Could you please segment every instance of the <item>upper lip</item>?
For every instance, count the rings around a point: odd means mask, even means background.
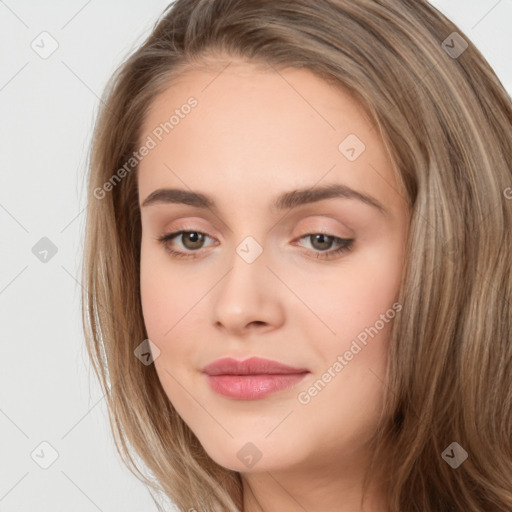
[[[226,357],[214,361],[203,368],[201,371],[209,375],[250,375],[273,374],[295,374],[309,372],[307,368],[300,368],[294,367],[269,359],[254,357],[241,361],[232,358]]]

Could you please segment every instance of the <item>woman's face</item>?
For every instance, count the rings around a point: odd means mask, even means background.
[[[214,461],[229,469],[247,473],[303,467],[340,468],[364,454],[365,441],[374,433],[383,399],[389,330],[402,305],[396,303],[401,277],[409,211],[393,173],[392,164],[376,128],[353,99],[306,70],[262,71],[246,63],[233,63],[225,69],[188,72],[155,100],[144,122],[138,180],[142,227],[140,283],[143,313],[149,339],[154,345],[155,368],[168,398]],[[240,368],[218,367],[216,376],[203,372],[206,366],[223,357],[241,361],[253,357],[264,358],[295,368],[286,377],[271,365],[245,367],[246,376]],[[179,231],[187,232],[163,242],[158,238]]]

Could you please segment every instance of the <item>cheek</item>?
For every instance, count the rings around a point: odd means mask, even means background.
[[[168,265],[163,264],[161,257],[155,249],[149,247],[143,242],[141,248],[140,283],[141,303],[144,321],[148,337],[163,351],[167,352],[169,344],[164,342],[170,339],[173,333],[173,329],[179,319],[179,305],[184,303],[188,288],[180,288],[179,281],[176,277],[172,281]]]
[[[186,394],[178,383],[187,381],[187,362],[190,357],[190,344],[178,342],[177,336],[183,338],[183,334],[180,330],[188,318],[183,318],[196,300],[187,296],[191,294],[188,287],[181,288],[179,276],[174,272],[174,279],[169,275],[169,271],[162,265],[150,264],[150,260],[142,257],[140,281],[142,311],[148,338],[159,348],[159,356],[155,358],[154,364],[158,377],[167,396],[180,415],[190,413],[191,407]],[[186,338],[190,338],[193,334],[189,332]]]
[[[158,267],[151,264],[150,258],[143,253],[141,257],[140,284],[141,298],[141,304],[143,313],[144,321],[149,338],[159,338],[164,331],[164,323],[170,321],[168,308],[166,306],[166,296],[164,288],[157,278],[159,271]]]
[[[151,241],[143,236],[141,247],[140,278],[141,302],[145,324],[149,336],[153,335],[157,339],[163,339],[165,334],[176,324],[181,316],[186,312],[181,310],[193,299],[193,287],[180,277],[180,270],[171,264],[167,253],[161,248],[153,245]],[[172,331],[165,336],[166,340],[171,335]]]
[[[323,328],[315,317],[308,321],[309,331],[307,336],[311,340],[317,339],[319,343],[312,347],[318,357],[315,375],[300,387],[298,401],[309,414],[307,420],[312,431],[324,432],[324,437],[335,442],[336,432],[343,432],[347,442],[355,445],[370,436],[378,420],[385,389],[385,373],[388,360],[389,336],[394,319],[401,309],[399,305],[394,306],[398,295],[402,270],[401,261],[395,248],[381,247],[377,254],[372,252],[350,261],[335,279],[326,277],[321,280],[324,294],[312,293],[311,307],[335,333],[320,337],[317,330]],[[326,424],[331,425],[330,430],[326,431]]]
[[[159,378],[167,394],[175,406],[183,399],[179,382],[187,382],[193,376],[197,362],[197,354],[201,352],[202,332],[205,328],[205,315],[204,304],[201,300],[213,285],[215,276],[185,273],[176,265],[171,264],[165,251],[152,248],[146,249],[143,242],[141,250],[140,288],[142,312],[148,338],[158,347],[160,353],[154,362]]]
[[[338,269],[316,274],[314,280],[306,275],[297,290],[315,315],[310,315],[309,323],[319,325],[319,318],[330,329],[334,343],[339,343],[343,340],[350,340],[369,327],[378,322],[377,327],[384,332],[388,330],[388,325],[392,322],[385,322],[385,328],[379,320],[389,311],[388,317],[394,318],[395,312],[391,307],[397,301],[402,273],[401,256],[395,247],[383,246],[357,254],[345,261]],[[325,329],[326,334],[330,333]]]
[[[141,284],[141,299],[143,316],[148,338],[158,346],[163,357],[154,361],[157,366],[165,361],[180,361],[186,358],[186,351],[194,347],[189,343],[174,343],[179,339],[191,340],[195,337],[194,330],[196,325],[204,325],[204,322],[196,322],[198,311],[193,307],[197,302],[198,292],[185,285],[183,289],[176,279],[172,280],[161,277],[157,279],[145,279]]]

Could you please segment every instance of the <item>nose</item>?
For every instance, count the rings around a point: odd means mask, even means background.
[[[275,271],[270,270],[265,252],[264,250],[255,260],[245,259],[236,253],[231,261],[231,267],[218,284],[214,292],[212,314],[215,327],[234,336],[241,336],[245,333],[270,331],[279,327],[284,321],[283,286],[275,275]]]

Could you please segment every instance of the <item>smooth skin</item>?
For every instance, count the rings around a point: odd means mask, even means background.
[[[369,455],[366,443],[375,430],[382,406],[391,320],[336,373],[332,366],[364,329],[374,325],[398,299],[410,212],[382,139],[354,98],[305,69],[267,70],[239,60],[230,64],[189,71],[155,99],[144,121],[141,143],[150,135],[158,144],[140,162],[138,180],[142,225],[141,260],[141,299],[148,337],[160,350],[154,364],[167,397],[216,463],[241,473],[244,490],[244,511],[359,512],[363,471]],[[298,385],[256,400],[237,400],[214,393],[200,369],[219,358],[228,356],[241,360],[255,355],[298,367],[305,367],[311,372]],[[356,198],[337,197],[282,210],[272,206],[277,196],[290,190],[341,183],[380,202],[385,212]],[[217,209],[161,201],[143,205],[150,193],[165,187],[208,194],[215,202]],[[153,131],[192,96],[199,102],[159,142]],[[352,133],[365,144],[365,150],[352,162],[338,147]],[[237,247],[251,236],[263,251],[251,264],[237,253]],[[374,485],[364,507],[367,512],[383,512],[381,490]],[[325,254],[339,248],[338,239],[355,239],[351,248],[325,260]],[[331,380],[313,396],[306,392],[331,368]],[[243,447],[259,460],[250,467],[237,455]],[[157,238],[181,230],[190,232],[163,243]],[[196,257],[178,258],[169,253],[166,247]],[[307,393],[311,401],[301,404],[299,393]]]

